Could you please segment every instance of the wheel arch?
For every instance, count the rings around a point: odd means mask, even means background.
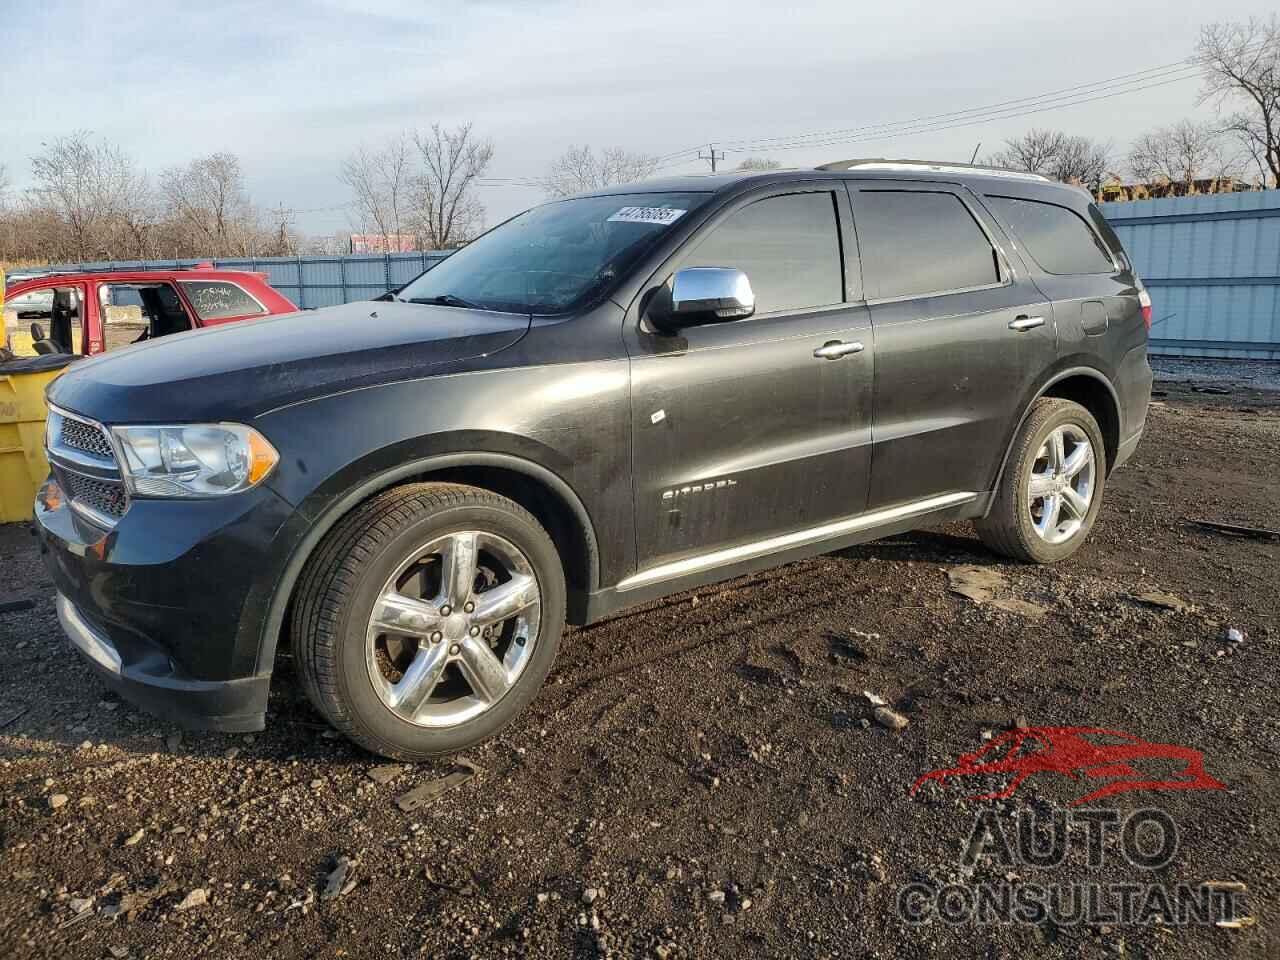
[[[326,504],[293,550],[272,593],[261,630],[256,669],[257,674],[271,674],[298,582],[317,546],[342,517],[373,495],[402,483],[429,479],[470,484],[507,496],[531,512],[546,529],[564,560],[570,623],[585,615],[587,597],[599,587],[599,552],[594,526],[582,500],[562,477],[539,463],[511,454],[478,451],[443,453],[414,459],[369,476]]]
[[[1098,423],[1103,434],[1108,474],[1115,463],[1120,443],[1120,400],[1113,385],[1103,372],[1094,367],[1078,366],[1060,370],[1046,379],[1024,405],[1022,413],[1006,441],[1005,448],[992,490],[999,489],[1016,438],[1027,418],[1035,401],[1044,397],[1054,397],[1070,400],[1084,406]]]

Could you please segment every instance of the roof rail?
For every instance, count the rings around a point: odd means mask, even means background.
[[[874,158],[838,161],[820,165],[815,169],[830,171],[852,170],[907,171],[922,171],[942,173],[959,173],[971,175],[992,176],[1047,182],[1051,182],[1050,178],[1038,174],[985,165],[961,163],[944,163],[922,160]]]

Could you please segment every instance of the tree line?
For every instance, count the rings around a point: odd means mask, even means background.
[[[43,144],[31,162],[32,188],[13,197],[7,172],[0,166],[0,261],[80,262],[93,260],[268,256],[297,252],[297,240],[290,211],[283,208],[262,210],[249,200],[239,159],[233,153],[214,153],[165,170],[154,180],[120,147],[81,130]]]
[[[153,180],[121,148],[81,130],[43,145],[30,166],[34,186],[16,196],[4,168],[0,166],[0,260],[65,261],[290,255],[315,248],[298,237],[291,209],[258,207],[250,199],[238,156],[221,151],[166,170]],[[1280,183],[1280,17],[1214,24],[1203,27],[1194,59],[1204,76],[1198,102],[1216,105],[1217,120],[1183,120],[1140,133],[1123,153],[1111,142],[1039,127],[1006,141],[1002,148],[983,157],[984,163],[1041,174],[1101,193],[1108,183],[1130,181],[1192,193],[1201,183],[1271,185]],[[342,160],[336,176],[352,197],[346,207],[352,232],[375,238],[380,249],[446,249],[468,242],[485,228],[485,209],[478,193],[494,157],[494,145],[465,123],[449,129],[434,123],[355,150]],[[517,180],[555,198],[652,177],[662,164],[653,154],[575,144],[554,160],[543,175]],[[775,170],[783,164],[769,157],[748,157],[737,166],[743,170]]]

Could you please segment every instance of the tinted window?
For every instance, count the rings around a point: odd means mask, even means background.
[[[1127,268],[1132,269],[1129,259],[1118,237],[1095,203],[1089,203],[1089,215],[1094,227],[1104,240],[1116,261]]]
[[[488,309],[544,315],[578,310],[605,297],[667,231],[707,200],[709,193],[640,193],[577,198],[549,203],[524,212],[458,250],[400,290],[397,296],[406,301],[461,306],[469,304]]]
[[[201,320],[213,320],[267,313],[265,309],[259,302],[238,286],[229,282],[209,281],[180,281],[188,298]]]
[[[878,298],[916,296],[997,283],[999,279],[995,253],[988,239],[965,205],[954,194],[910,191],[862,191],[857,194],[856,222],[868,288]]]
[[[1046,272],[1056,274],[1085,274],[1110,273],[1116,270],[1103,243],[1081,217],[1069,209],[1050,203],[1003,197],[988,197],[987,201],[996,214],[1009,224],[1030,255]]]
[[[843,299],[843,276],[833,195],[825,192],[785,195],[757,201],[732,214],[700,242],[682,266],[713,266],[738,268],[746,273],[756,296],[756,313],[807,308],[840,303]]]

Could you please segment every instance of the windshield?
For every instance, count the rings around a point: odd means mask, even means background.
[[[607,294],[664,232],[711,196],[706,193],[644,193],[573,199],[549,203],[524,212],[462,248],[398,292],[402,300],[535,314],[554,314],[578,309]]]

